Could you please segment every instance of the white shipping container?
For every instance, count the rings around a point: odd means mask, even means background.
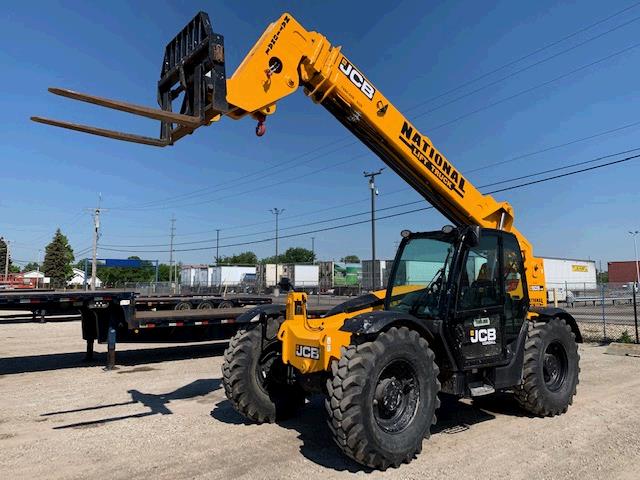
[[[208,286],[208,270],[206,265],[186,265],[181,267],[181,280],[180,278],[181,285],[186,286],[192,287],[197,286]]]
[[[548,257],[543,257],[543,261],[545,273],[546,285],[548,293],[548,300],[553,302],[554,288],[556,293],[558,301],[565,301],[569,292],[576,291],[580,291],[593,290],[597,289],[596,270],[596,266],[595,261],[574,259],[567,259]]]
[[[283,271],[283,276],[288,277],[291,284],[296,288],[318,287],[319,283],[319,265],[304,265],[292,264],[290,265],[285,265]]]
[[[216,266],[214,267],[209,267],[210,275],[210,282],[209,286],[219,287],[222,286],[236,286],[242,283],[246,274],[256,275],[256,267],[240,266]]]
[[[282,276],[283,276],[284,267],[282,264],[278,264],[277,273],[278,273],[276,277],[276,264],[263,264],[259,266],[258,276],[258,280],[262,287],[273,287],[280,282]]]

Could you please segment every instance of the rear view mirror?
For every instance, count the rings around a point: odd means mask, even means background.
[[[481,234],[481,230],[480,226],[476,225],[472,225],[467,228],[465,235],[465,242],[468,246],[473,247],[478,245],[480,241]]]

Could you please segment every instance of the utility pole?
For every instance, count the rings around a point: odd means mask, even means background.
[[[220,229],[216,229],[216,254],[215,261],[217,267],[219,264],[219,237]]]
[[[175,218],[173,214],[170,220],[171,224],[170,231],[170,241],[169,264],[169,283],[173,282],[172,281],[173,271],[173,247],[175,232]]]
[[[634,246],[636,273],[636,290],[640,285],[640,267],[638,263],[638,256],[637,243],[636,238],[640,231],[636,230],[637,231],[629,231],[629,233],[633,238],[634,242]]]
[[[313,259],[312,262],[314,266],[316,262],[315,255],[315,237],[311,237],[312,251],[312,255]]]
[[[283,213],[285,209],[274,208],[270,210],[275,216],[276,236],[275,234],[275,283],[277,286],[278,280],[278,251],[279,229],[279,215]]]
[[[37,288],[39,288],[39,279],[40,267],[41,249],[39,249],[38,252],[37,261],[36,265],[37,265],[36,287]],[[85,277],[85,282],[86,280],[86,275]]]
[[[96,289],[97,269],[97,252],[100,233],[100,214],[107,210],[101,208],[101,194],[99,194],[97,207],[93,208],[87,208],[86,210],[93,212],[93,232],[92,255],[92,267],[90,284],[90,288],[92,291]],[[85,286],[86,284],[86,273],[85,275]]]
[[[97,265],[97,251],[99,235],[100,223],[100,207],[98,206],[94,211],[93,219],[94,221],[93,242],[92,247],[92,269],[91,273],[90,290],[95,291],[96,287]]]
[[[376,172],[363,172],[364,176],[365,177],[369,178],[369,186],[371,193],[371,217],[372,251],[372,289],[377,290],[379,285],[376,276],[377,269],[375,264],[376,260],[375,235],[375,198],[378,194],[378,191],[375,186],[375,177],[381,174],[384,169],[383,167]]]

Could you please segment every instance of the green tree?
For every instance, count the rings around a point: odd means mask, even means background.
[[[74,258],[73,250],[69,244],[67,237],[63,235],[59,227],[56,231],[52,240],[45,248],[45,256],[42,269],[45,274],[52,279],[51,281],[54,286],[64,286],[69,279],[73,276],[72,265]]]
[[[37,262],[29,262],[23,267],[22,272],[26,272],[33,271],[38,269],[39,265]]]
[[[341,262],[350,263],[360,263],[360,260],[358,256],[356,255],[348,255],[342,258],[341,257]]]
[[[4,270],[5,266],[7,253],[8,249],[7,243],[2,236],[1,238],[0,236],[0,274],[4,274]],[[11,255],[9,253],[9,269],[11,272],[12,263],[11,259]]]
[[[98,277],[103,281],[105,285],[114,286],[121,286],[125,283],[144,282],[151,282],[155,280],[155,267],[150,261],[142,261],[140,267],[100,267],[97,273]],[[129,256],[127,260],[142,260],[137,256]]]
[[[277,260],[275,256],[264,258],[261,263],[275,263],[284,264],[307,263],[312,263],[315,259],[315,255],[312,251],[302,247],[291,247],[284,252],[284,254],[278,255]]]
[[[251,251],[248,251],[229,256],[220,257],[219,265],[257,265],[258,261],[257,255]]]

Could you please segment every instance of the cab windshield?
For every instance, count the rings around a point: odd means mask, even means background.
[[[396,267],[394,277],[389,280],[390,287],[387,293],[389,310],[405,312],[420,317],[438,317],[440,302],[440,296],[446,284],[446,280],[450,269],[452,254],[454,246],[449,239],[444,237],[440,238],[431,238],[417,237],[410,240],[405,246]]]

